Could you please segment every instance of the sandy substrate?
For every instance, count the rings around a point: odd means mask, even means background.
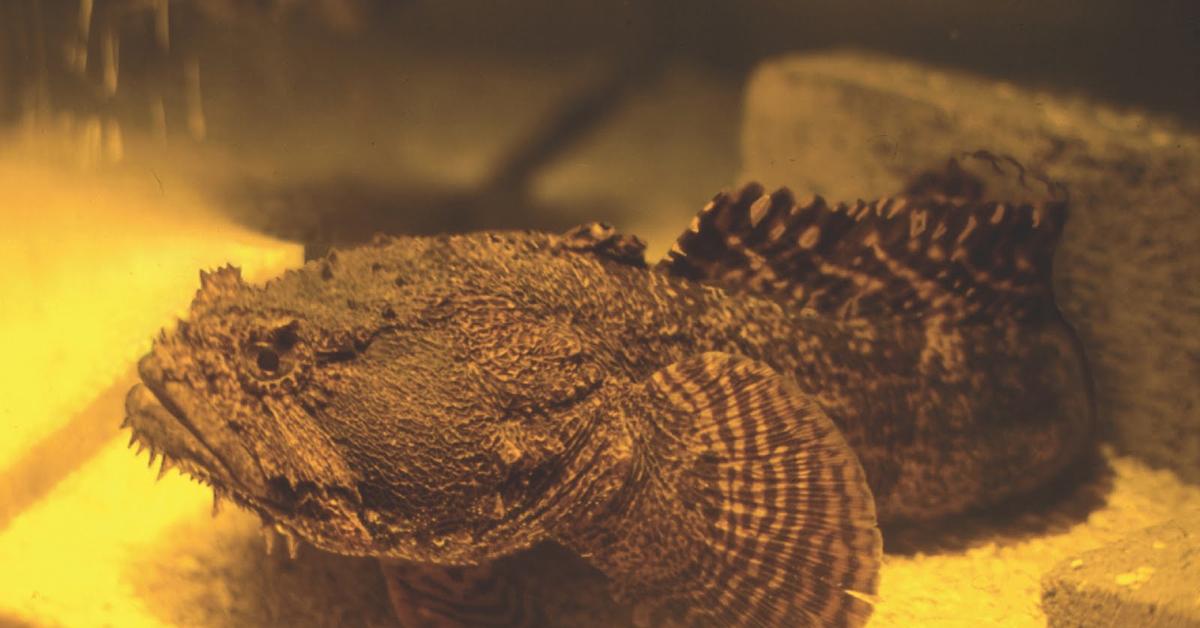
[[[1130,533],[1200,508],[1200,488],[1182,483],[1172,472],[1153,470],[1133,458],[1106,456],[1104,463],[1089,472],[1091,477],[1055,503],[1035,503],[1056,498],[1047,493],[1022,509],[996,518],[966,517],[937,530],[901,530],[884,542],[913,553],[889,553],[886,557],[874,626],[951,626],[968,625],[1043,626],[1047,622],[1041,608],[1041,577],[1059,562],[1117,540]]]

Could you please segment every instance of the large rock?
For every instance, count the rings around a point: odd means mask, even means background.
[[[1176,471],[1191,482],[1200,482],[1200,265],[1200,137],[1166,120],[966,75],[949,73],[907,62],[851,53],[785,57],[761,66],[749,82],[743,136],[743,177],[838,199],[867,198],[897,193],[915,172],[943,165],[948,157],[982,148],[1011,156],[1068,184],[1074,206],[1056,261],[1056,285],[1062,309],[1079,330],[1093,363],[1100,417],[1122,449]]]
[[[1063,561],[1043,578],[1042,601],[1049,627],[1122,626],[1200,628],[1200,510],[1164,524],[1138,531],[1117,542]]]

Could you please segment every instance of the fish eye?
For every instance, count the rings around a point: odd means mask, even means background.
[[[256,338],[252,337],[246,347],[245,356],[250,371],[257,379],[272,380],[281,378],[289,374],[295,366],[293,351],[299,341],[296,325],[292,323],[273,330],[264,339],[261,335]]]
[[[276,373],[280,367],[280,356],[271,347],[259,347],[256,359],[256,363],[259,369],[266,373]]]
[[[278,343],[254,342],[248,349],[246,357],[251,366],[251,371],[258,379],[269,380],[281,378],[289,373],[294,365],[294,361],[287,351],[281,351]]]
[[[294,322],[276,329],[272,337],[272,346],[280,353],[285,353],[291,350],[299,340],[297,332],[297,326]]]

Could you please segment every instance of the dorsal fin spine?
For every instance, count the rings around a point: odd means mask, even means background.
[[[1044,311],[1053,302],[1048,280],[1051,255],[1063,222],[1065,200],[1028,204],[987,203],[946,196],[917,199],[900,196],[830,206],[818,195],[799,203],[785,187],[766,195],[758,184],[750,184],[733,193],[720,193],[698,215],[661,264],[668,272],[733,290],[759,293],[799,307],[810,307],[834,317],[894,315],[917,317],[937,316],[951,320],[996,316],[1028,317]]]

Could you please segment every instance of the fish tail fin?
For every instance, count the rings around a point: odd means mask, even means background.
[[[1065,188],[1024,168],[1013,159],[979,151],[951,161],[945,170],[917,176],[900,196],[832,205],[819,196],[798,202],[786,187],[769,194],[758,184],[748,184],[735,193],[720,193],[701,211],[658,267],[671,274],[774,298],[796,308],[808,308],[826,316],[842,319],[886,316],[913,319],[937,318],[947,321],[1036,318],[1054,310],[1050,279],[1052,255],[1066,220],[1068,199]],[[1033,200],[1013,202],[983,201],[985,192]]]
[[[586,556],[612,579],[618,599],[633,603],[635,623],[647,626],[749,626],[862,625],[869,617],[877,584],[882,548],[872,498],[859,462],[829,418],[789,380],[762,363],[722,353],[707,353],[667,366],[624,395],[618,418],[632,440],[627,476],[604,512],[564,542]]]

